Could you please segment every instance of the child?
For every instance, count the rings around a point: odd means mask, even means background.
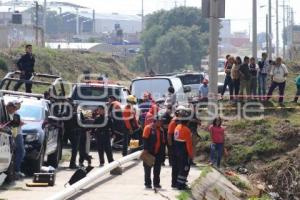
[[[224,132],[225,132],[224,128],[222,126],[222,119],[219,117],[218,117],[213,121],[213,125],[210,126],[209,129],[211,136],[212,141],[211,148],[210,160],[213,165],[217,164],[218,169],[220,166],[221,161],[224,148],[224,140],[225,136]]]
[[[298,99],[300,95],[300,75],[295,79],[296,83],[297,90],[296,95],[294,99],[294,103],[297,103]]]

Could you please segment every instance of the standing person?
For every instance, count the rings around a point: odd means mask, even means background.
[[[210,160],[212,164],[217,166],[219,168],[221,163],[224,147],[225,135],[225,131],[223,127],[222,126],[222,119],[219,117],[218,117],[214,119],[213,123],[209,128],[210,133],[212,142],[211,147]]]
[[[114,132],[122,135],[122,155],[125,156],[128,154],[128,140],[129,134],[125,126],[124,118],[123,117],[123,113],[121,109],[121,104],[117,99],[115,96],[110,96],[108,99],[109,103],[108,114],[111,118],[113,122],[114,128]]]
[[[149,92],[145,92],[143,96],[143,101],[139,106],[140,114],[139,118],[139,122],[143,130],[144,127],[145,119],[147,113],[150,109],[153,104],[152,97],[151,99],[151,94]]]
[[[239,69],[240,77],[240,92],[239,90],[240,99],[245,99],[247,100],[250,94],[250,80],[251,76],[249,66],[249,61],[250,61],[249,57],[246,56],[245,55],[243,64],[241,65]],[[246,92],[246,98],[242,98],[244,97],[244,89]]]
[[[100,166],[104,166],[105,162],[104,156],[104,152],[105,152],[107,159],[108,163],[110,163],[114,161],[112,152],[111,141],[111,135],[113,131],[113,126],[111,117],[110,117],[105,114],[105,110],[104,106],[99,106],[97,109],[97,114],[94,124],[99,127],[94,130],[95,134],[97,143],[97,147],[99,158]]]
[[[26,176],[21,172],[21,165],[23,161],[25,154],[25,150],[23,136],[21,133],[21,126],[24,124],[21,120],[21,119],[20,115],[15,112],[20,109],[21,103],[17,101],[12,101],[14,102],[9,102],[6,107],[9,117],[10,121],[9,126],[11,127],[12,133],[15,143],[15,155],[14,159],[15,165],[15,177],[17,180],[24,177]]]
[[[164,132],[164,138],[166,138],[167,140],[168,134],[168,127],[172,119],[172,112],[173,108],[172,106],[168,106],[162,117],[163,128]],[[171,147],[167,141],[164,146],[163,144],[163,151],[165,154],[166,150],[167,147],[169,161],[169,165],[171,166],[170,155],[169,157],[171,150],[172,152]],[[166,156],[164,155],[162,161],[162,166],[165,166],[165,158]]]
[[[298,99],[300,95],[300,75],[295,79],[296,83],[297,91],[293,102],[296,103],[297,103]]]
[[[259,67],[258,80],[258,94],[262,100],[264,98],[266,94],[267,80],[268,66],[269,66],[267,58],[268,57],[267,53],[262,53],[262,60],[258,62]]]
[[[234,59],[233,57],[229,57],[228,60],[228,62],[226,66],[225,67],[225,72],[226,76],[225,77],[223,89],[221,95],[221,99],[223,99],[224,94],[227,88],[227,86],[229,87],[230,97],[231,101],[232,100],[233,90],[233,88],[231,76],[231,71],[234,63]]]
[[[32,53],[32,45],[29,44],[25,46],[25,53],[17,62],[17,66],[20,71],[21,71],[20,80],[14,87],[14,91],[18,91],[21,86],[22,85],[24,80],[26,81],[30,80],[34,72],[35,58],[33,54]],[[31,93],[32,91],[32,84],[30,83],[25,83],[26,94],[27,93]]]
[[[125,140],[123,145],[127,145],[127,149],[130,138],[136,139],[140,141],[140,132],[138,131],[139,127],[136,117],[136,113],[134,107],[133,107],[137,102],[136,96],[130,95],[127,98],[127,104],[123,112],[123,120],[124,118],[126,132],[128,133],[128,137],[124,139],[127,139],[127,143]],[[141,142],[140,143],[141,145]]]
[[[209,90],[208,85],[209,81],[206,79],[205,78],[200,86],[199,91],[199,101],[202,102],[208,102],[208,96]]]
[[[233,92],[235,96],[234,99],[237,100],[238,98],[240,87],[240,75],[239,70],[242,63],[241,58],[238,56],[237,56],[234,64],[232,68],[231,75],[233,88]]]
[[[193,111],[191,120],[189,121],[188,126],[190,129],[192,133],[192,140],[193,148],[193,152],[196,152],[196,146],[199,140],[198,130],[198,126],[201,126],[201,120],[198,118],[197,113],[197,104],[193,104],[195,105],[192,105],[193,110],[191,111]],[[192,160],[191,165],[196,165]]]
[[[278,57],[274,66],[272,66],[270,73],[271,78],[272,82],[267,96],[267,100],[269,100],[271,97],[273,93],[274,89],[279,88],[279,103],[281,104],[283,103],[285,87],[286,85],[286,78],[288,75],[288,71],[286,65],[282,63],[282,58],[280,57]]]
[[[224,66],[224,68],[225,70],[228,64],[228,61],[230,57],[229,53],[227,56],[226,54],[226,60]]]
[[[159,111],[159,107],[155,104],[153,104],[150,109],[147,113],[145,119],[144,126],[146,126],[152,123],[153,122],[153,118]]]
[[[168,93],[166,97],[164,105],[167,106],[171,106],[175,107],[177,103],[177,100],[174,87],[172,86],[171,85],[168,89]]]
[[[256,99],[257,91],[257,81],[258,65],[257,66],[256,61],[254,57],[251,57],[250,62],[250,63],[249,67],[251,76],[250,77],[250,94],[252,97],[252,99]]]
[[[177,176],[176,185],[172,185],[172,187],[176,186],[175,187],[180,190],[185,190],[187,187],[187,178],[190,170],[190,166],[192,159],[193,161],[194,154],[192,144],[192,135],[191,131],[188,127],[188,118],[192,112],[186,109],[181,111],[180,118],[180,124],[175,128],[174,137],[174,161],[172,166],[172,170],[175,172],[171,171],[176,178]]]
[[[161,188],[160,181],[160,176],[161,166],[162,156],[164,155],[162,151],[162,146],[165,142],[164,133],[163,134],[162,123],[162,116],[158,115],[154,116],[154,121],[150,124],[145,126],[143,133],[144,145],[144,151],[148,153],[149,153],[155,157],[155,162],[153,168],[153,175],[154,173],[153,184],[154,188]],[[151,171],[152,167],[148,166],[144,161],[143,165],[144,167],[145,179],[144,177],[145,183],[145,187],[148,188],[152,188],[151,173]]]

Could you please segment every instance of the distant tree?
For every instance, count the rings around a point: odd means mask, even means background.
[[[148,66],[155,66],[159,72],[170,72],[182,69],[187,65],[192,65],[195,69],[201,64],[201,58],[207,54],[208,38],[208,19],[202,18],[200,9],[191,7],[178,7],[169,11],[161,10],[147,16],[145,29],[141,36],[142,44],[142,54],[144,57],[145,69]]]

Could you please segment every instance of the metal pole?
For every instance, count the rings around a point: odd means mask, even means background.
[[[36,46],[38,46],[39,42],[38,41],[39,38],[38,33],[38,25],[39,21],[37,20],[39,20],[38,11],[38,6],[39,6],[37,1],[35,1],[35,12],[36,16],[35,27],[35,35],[36,39],[35,37],[36,42]]]
[[[286,42],[285,40],[287,36],[286,33],[287,35],[286,28],[286,11],[285,6],[286,8],[285,4],[285,0],[283,0],[283,31],[284,35],[283,44],[283,59],[285,59],[286,55],[286,51],[285,42]]]
[[[216,17],[218,16],[217,11],[218,11],[217,6],[218,5],[216,0],[210,0],[210,19],[209,23],[210,31],[209,45],[210,43],[209,50],[209,82],[210,80],[209,89],[209,103],[214,104],[214,102],[216,102],[218,91],[218,86],[217,88],[218,82],[218,75],[217,77],[218,72],[217,68],[218,60],[218,49],[219,29],[219,19]],[[215,112],[213,106],[209,106],[209,112],[213,113]]]
[[[93,19],[93,34],[97,33],[96,32],[96,23],[95,14],[95,10],[93,10],[93,17],[92,15]]]
[[[279,7],[278,3],[278,0],[276,0],[276,57],[279,57],[279,16],[278,5]]]
[[[98,169],[95,169],[88,174],[87,175],[87,176],[74,184],[70,186],[50,197],[46,199],[49,200],[61,200],[69,198],[77,193],[81,191],[81,189],[89,185],[90,185],[100,178],[114,169],[121,166],[126,163],[139,158],[141,154],[141,151],[138,151],[122,158],[117,161],[112,162],[102,168]]]
[[[79,10],[80,9],[76,8],[76,33],[78,36],[79,32]]]
[[[269,56],[269,33],[268,18],[268,14],[266,14],[266,50]]]
[[[184,7],[186,7],[187,0],[184,0]]]
[[[252,28],[252,55],[257,61],[257,0],[253,0],[253,11]]]
[[[142,22],[141,27],[142,32],[144,29],[144,0],[142,0],[142,6],[141,19],[141,24]]]
[[[44,0],[44,8],[43,12],[44,10],[43,15],[43,29],[45,33],[46,31],[46,22],[47,8],[47,0]]]
[[[269,0],[269,55],[268,53],[270,61],[272,58],[272,50],[273,52],[272,40],[273,36],[272,31],[272,0]]]

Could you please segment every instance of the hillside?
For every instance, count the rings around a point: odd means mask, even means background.
[[[77,80],[79,75],[85,70],[89,70],[91,73],[100,74],[107,74],[111,80],[125,81],[129,81],[133,76],[133,74],[129,72],[125,66],[111,57],[111,56],[98,53],[83,53],[76,51],[70,51],[54,50],[46,48],[39,48],[33,47],[33,52],[36,57],[36,64],[35,68],[36,72],[52,74],[57,74],[61,75],[64,79],[73,82]],[[3,60],[7,65],[8,69],[4,69],[0,67],[0,74],[2,78],[7,71],[16,70],[14,63],[23,53],[23,48],[19,48],[17,49],[9,50],[5,50],[0,52],[0,60]]]

